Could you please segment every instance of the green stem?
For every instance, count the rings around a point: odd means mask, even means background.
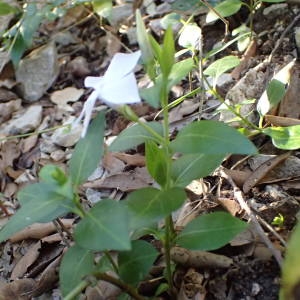
[[[111,264],[113,268],[115,273],[118,274],[119,274],[119,270],[117,265],[108,251],[104,251],[104,254],[107,258]]]
[[[159,143],[164,144],[165,142],[164,138],[155,131],[149,126],[148,127],[147,123],[143,122],[139,120],[138,119],[137,123],[146,130],[154,137],[156,138]]]
[[[77,295],[83,291],[89,284],[90,286],[90,282],[85,280],[83,281],[82,281],[68,294],[67,295],[67,296],[62,299],[67,300],[71,300],[75,299]]]
[[[0,142],[8,140],[12,140],[13,139],[26,137],[34,135],[38,135],[44,133],[50,132],[60,128],[67,127],[71,126],[69,125],[71,124],[64,124],[66,125],[61,125],[46,129],[39,131],[32,132],[28,133],[22,134],[11,136],[5,137],[0,139]]]

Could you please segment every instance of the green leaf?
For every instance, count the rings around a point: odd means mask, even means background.
[[[93,0],[92,3],[93,8],[94,12],[95,12],[100,16],[109,20],[110,19],[113,5],[112,4],[112,0]]]
[[[156,182],[162,186],[166,183],[167,173],[167,167],[168,159],[170,159],[166,156],[166,152],[155,143],[151,141],[147,141],[149,142],[146,142],[146,165],[148,170],[150,174],[156,181]]]
[[[269,127],[262,130],[263,133],[271,137],[272,138],[272,142],[274,146],[280,149],[289,150],[294,150],[300,148],[300,125],[293,125],[295,126],[281,127]]]
[[[160,65],[163,76],[166,78],[168,77],[175,62],[175,46],[174,41],[172,28],[169,26],[165,32],[161,56],[159,60]]]
[[[198,0],[188,0],[190,1],[184,0],[174,0],[176,1],[172,1],[171,4],[172,9],[177,10],[181,10],[186,12],[188,10],[195,9],[202,5],[200,1]]]
[[[180,24],[181,16],[180,14],[173,12],[165,15],[160,21],[160,23],[163,29],[165,29],[165,30],[170,26],[172,27]]]
[[[284,96],[286,91],[286,88],[284,83],[276,79],[273,79],[268,85],[267,87],[266,94],[264,93],[257,103],[257,110],[262,117],[266,114],[280,102]]]
[[[17,8],[12,6],[7,3],[1,1],[0,4],[0,16],[7,15],[12,13],[16,13],[18,11]]]
[[[280,296],[280,300],[296,300],[299,298],[294,294],[299,290],[300,278],[300,267],[299,269],[300,259],[299,253],[300,245],[300,223],[298,223],[293,232],[291,236],[286,249],[285,258],[282,269],[281,285]]]
[[[84,278],[87,274],[88,275],[93,272],[94,268],[94,257],[93,253],[89,250],[82,248],[76,245],[68,249],[68,250],[63,256],[60,266],[59,272],[60,286],[63,296],[65,296],[70,292],[76,288]]]
[[[131,285],[136,286],[146,277],[156,258],[158,254],[157,250],[149,243],[142,240],[137,240],[132,242],[132,247],[131,251],[120,252],[118,258],[119,274],[122,280],[127,283]]]
[[[23,54],[27,48],[27,46],[23,38],[19,33],[14,41],[10,54],[11,59],[15,67],[16,66],[18,65]]]
[[[194,66],[194,62],[192,58],[188,58],[188,59],[183,60],[173,65],[170,74],[168,78],[168,87],[169,89],[178,83],[192,70]]]
[[[76,146],[70,160],[70,173],[72,181],[75,185],[79,185],[87,179],[97,167],[99,163],[103,153],[103,141],[105,126],[105,112],[100,112],[96,118],[92,122],[88,129],[86,136],[79,141]]]
[[[205,75],[210,76],[212,77],[214,81],[213,86],[214,88],[216,85],[216,83],[220,75],[221,75],[231,69],[239,65],[240,61],[236,56],[226,56],[222,58],[217,60],[211,64],[205,69],[204,74]]]
[[[123,201],[125,206],[127,205],[130,215],[130,229],[138,229],[141,227],[149,226],[165,217],[180,207],[183,203],[186,198],[186,195],[183,189],[179,188],[172,188],[168,190],[163,191],[153,188],[144,188],[133,192]]]
[[[140,96],[150,105],[155,108],[158,108],[160,105],[160,96],[161,92],[162,84],[161,80],[158,78],[157,79],[154,84],[154,85],[148,88],[144,88],[139,91],[140,92]]]
[[[226,244],[239,233],[246,229],[248,224],[238,219],[233,217],[229,214],[224,212],[215,212],[198,217],[189,223],[187,225],[182,232],[178,235],[176,239],[176,243],[182,247],[192,250],[204,250],[208,251],[218,249]]]
[[[214,155],[199,153],[201,154],[190,154],[184,155],[172,163],[171,174],[173,181],[174,186],[182,187],[186,187],[192,180],[202,178],[209,175],[212,172],[221,164],[223,159],[224,159],[225,155]]]
[[[97,203],[76,226],[74,236],[77,243],[83,248],[100,251],[109,249],[112,250],[130,250],[130,244],[128,224],[129,223],[128,218],[127,210],[125,206],[110,199],[105,199]]]
[[[214,7],[215,11],[219,13],[222,17],[227,17],[232,15],[239,11],[242,5],[242,1],[236,0],[227,0],[223,1]],[[206,22],[209,23],[219,19],[219,16],[216,14],[211,10],[210,10],[207,15],[206,18]]]
[[[34,223],[40,222],[42,223],[51,221],[71,211],[74,207],[72,199],[65,197],[58,185],[46,183],[34,183],[36,184],[29,185],[22,189],[18,194],[18,199],[21,205],[17,212],[10,218],[8,222],[0,231],[0,241],[4,241],[13,234],[26,227]],[[71,186],[68,182],[68,189],[72,190]]]
[[[175,140],[171,142],[171,147],[174,152],[189,153],[198,153],[214,155],[224,155],[232,153],[237,154],[253,154],[257,152],[255,147],[248,139],[233,128],[221,122],[207,120],[203,120],[189,124],[179,132]]]
[[[159,143],[159,140],[156,138],[143,127],[138,124],[136,124],[122,131],[109,147],[109,151],[124,151],[139,145],[140,144],[144,143],[147,141],[153,141]],[[162,136],[163,132],[162,126],[160,123],[156,122],[148,122],[147,125],[148,126],[157,133]]]
[[[261,0],[262,2],[275,3],[286,2],[286,0]]]
[[[40,170],[39,175],[40,180],[45,182],[48,183],[58,184],[60,186],[65,184],[68,180],[68,179],[64,172],[57,166],[49,164],[50,165],[46,165]]]

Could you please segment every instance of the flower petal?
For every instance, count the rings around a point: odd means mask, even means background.
[[[89,124],[94,106],[95,106],[95,103],[98,97],[98,95],[97,91],[93,91],[88,98],[84,104],[83,108],[79,116],[75,121],[74,124],[78,124],[84,117],[83,125],[82,134],[81,132],[81,137],[84,137],[86,134]]]
[[[96,89],[100,87],[103,83],[104,79],[103,80],[103,76],[97,77],[89,76],[85,78],[84,83],[85,87],[89,88],[93,88]]]
[[[105,81],[116,80],[120,79],[128,74],[133,71],[141,55],[141,51],[137,51],[129,54],[121,53],[119,53],[115,54],[104,76]]]
[[[138,92],[138,88],[137,84],[136,79],[133,73],[129,73],[129,74],[122,78],[109,83],[104,83],[103,87],[99,93],[99,96],[103,102],[105,102],[108,106],[113,107],[117,107],[121,105],[128,104],[137,103],[142,102]]]

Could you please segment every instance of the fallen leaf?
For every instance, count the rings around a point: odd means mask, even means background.
[[[13,282],[5,284],[1,287],[0,288],[0,300],[28,300],[32,299],[31,294],[31,293],[36,285],[36,283],[34,279],[26,278],[18,280],[17,280]]]
[[[255,186],[273,169],[280,163],[285,160],[285,159],[291,155],[291,152],[287,152],[283,154],[275,157],[267,161],[260,166],[256,169],[255,169],[253,173],[248,177],[243,186],[243,193],[247,193]]]
[[[269,115],[265,115],[265,121],[273,125],[274,126],[284,127],[289,126],[298,125],[300,124],[300,120],[299,119],[284,117]]]
[[[131,155],[131,154],[122,153],[114,152],[112,155],[126,163],[128,165],[133,166],[144,167],[145,165],[145,157],[139,154],[135,154]]]

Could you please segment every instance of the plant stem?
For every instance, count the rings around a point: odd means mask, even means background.
[[[115,273],[118,274],[119,274],[118,266],[116,264],[109,252],[110,251],[104,251],[104,254],[107,258],[111,264],[113,268]]]
[[[72,300],[81,292],[91,283],[85,280],[83,281],[82,281],[68,294],[67,295],[67,296],[62,299],[66,300]]]

